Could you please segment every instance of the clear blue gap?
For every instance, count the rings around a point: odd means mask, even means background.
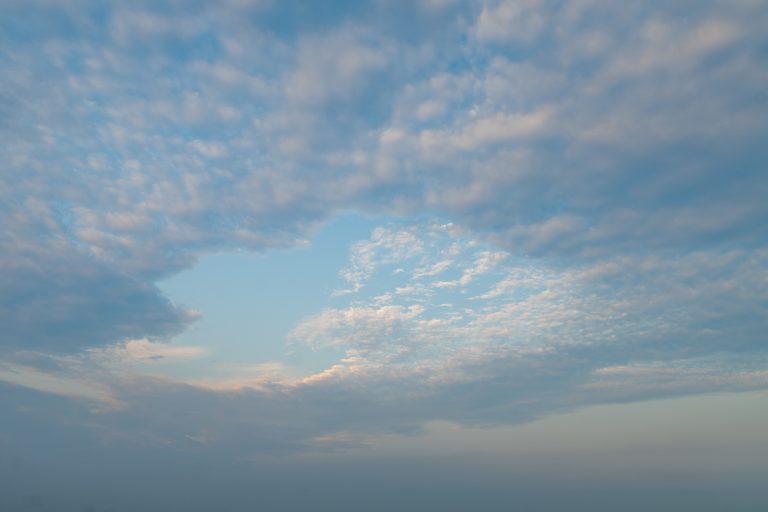
[[[158,283],[159,287],[177,304],[199,311],[203,316],[186,331],[173,340],[175,345],[205,347],[210,353],[208,358],[169,365],[163,369],[172,374],[194,376],[215,374],[232,366],[251,366],[269,362],[280,362],[294,367],[303,372],[316,372],[328,367],[343,357],[343,352],[334,348],[311,349],[297,344],[286,344],[286,336],[303,318],[319,312],[328,305],[332,292],[346,286],[338,272],[348,264],[350,247],[354,242],[368,238],[375,227],[390,222],[391,218],[362,216],[358,214],[346,213],[338,215],[322,227],[308,246],[270,250],[260,254],[241,252],[203,256],[193,268]]]

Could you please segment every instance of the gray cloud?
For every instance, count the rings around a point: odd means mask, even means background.
[[[4,326],[0,347],[1,351],[22,350],[69,352],[144,336],[155,337],[163,339],[180,332],[196,317],[195,313],[176,307],[154,286],[126,275],[64,245],[54,246],[55,252],[44,252],[35,246],[24,248],[4,246],[0,266],[0,321]]]
[[[99,435],[100,428],[81,428],[84,409],[27,390],[3,386],[0,403],[7,413],[0,429],[0,474],[8,484],[0,495],[0,505],[15,510],[57,510],[82,512],[90,509],[120,512],[138,509],[153,511],[182,506],[189,510],[243,510],[255,507],[298,511],[309,506],[321,510],[351,510],[366,506],[372,496],[382,496],[370,505],[372,510],[418,510],[437,505],[448,510],[464,510],[468,507],[530,505],[530,510],[561,510],[565,505],[577,510],[609,510],[624,506],[629,510],[643,510],[649,506],[670,512],[692,504],[701,510],[719,510],[724,502],[747,509],[765,502],[765,493],[754,473],[764,466],[765,451],[758,442],[750,457],[741,457],[748,446],[732,439],[697,450],[700,443],[712,441],[711,431],[732,433],[752,441],[760,439],[759,427],[718,417],[722,411],[741,411],[761,403],[759,397],[692,402],[687,413],[704,424],[717,424],[696,434],[673,428],[681,413],[660,424],[676,444],[651,445],[641,425],[649,416],[664,417],[678,403],[647,405],[641,411],[627,415],[599,413],[561,423],[538,424],[535,433],[523,431],[489,431],[461,433],[445,441],[483,447],[485,439],[498,443],[492,453],[465,454],[459,449],[441,453],[412,453],[413,445],[382,447],[353,458],[340,458],[330,454],[313,458],[258,458],[243,462],[219,457],[207,451],[179,450],[167,445],[117,442]],[[587,445],[584,450],[562,449],[561,438],[576,438]],[[617,440],[627,432],[628,422],[633,438]]]

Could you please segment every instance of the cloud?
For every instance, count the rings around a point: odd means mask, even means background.
[[[398,33],[383,6],[350,10],[358,25],[334,9],[326,13],[268,6],[203,6],[204,17],[169,6],[104,7],[112,26],[134,26],[165,41],[151,46],[107,32],[82,33],[74,40],[41,28],[31,43],[7,41],[14,57],[3,88],[9,110],[5,175],[18,177],[13,205],[31,199],[56,208],[55,218],[68,220],[58,230],[124,271],[157,277],[188,266],[201,251],[240,247],[259,250],[304,238],[316,224],[341,209],[439,213],[462,225],[497,236],[498,243],[547,255],[604,252],[676,245],[684,232],[686,243],[708,244],[712,237],[730,240],[755,234],[765,214],[759,178],[765,82],[759,55],[759,16],[745,3],[733,8],[687,4],[689,22],[682,23],[673,8],[658,8],[634,1],[622,12],[603,2],[583,2],[565,7],[543,2],[497,2],[467,11],[469,4],[436,11],[411,7],[425,29],[420,35]],[[517,49],[501,39],[488,47],[465,37],[478,27],[518,17],[550,20],[543,42]],[[540,243],[540,226],[549,226],[558,219],[572,219],[568,243]],[[244,9],[281,18],[284,30],[268,31],[238,15]],[[76,26],[93,22],[94,12],[61,10],[59,20]],[[690,217],[712,220],[684,227],[661,219]],[[733,197],[740,197],[741,215],[709,214],[733,207]],[[317,14],[317,29],[297,32],[286,27],[308,26]],[[243,47],[270,48],[258,58]],[[436,48],[432,35],[443,37],[445,45]],[[429,24],[447,16],[455,23]],[[598,31],[587,21],[602,20]]]
[[[6,244],[0,257],[0,319],[5,327],[0,342],[0,352],[24,349],[64,353],[143,336],[165,339],[180,332],[198,316],[195,312],[182,309],[171,303],[155,286],[120,273],[88,256],[61,244],[52,244],[44,250],[37,247]]]
[[[297,64],[286,80],[285,95],[287,100],[293,103],[321,105],[329,102],[338,108],[350,103],[359,104],[354,98],[371,85],[377,74],[390,64],[386,46],[366,44],[360,36],[349,30],[339,34],[303,41],[297,52]]]
[[[491,5],[485,5],[479,15],[475,27],[476,36],[482,41],[508,41],[513,40],[529,41],[537,36],[546,24],[545,9],[541,9],[544,2],[538,0],[527,0],[523,1],[511,1],[491,2]]]
[[[379,266],[389,264],[395,261],[402,261],[415,257],[423,252],[420,239],[408,230],[393,230],[386,227],[376,229],[373,233],[370,240],[358,242],[351,248],[351,259],[349,268],[342,270],[341,275],[346,282],[352,285],[351,289],[334,292],[338,294],[342,294],[359,291],[370,276]]]
[[[343,2],[333,7],[297,2],[155,3],[2,3],[0,16],[14,27],[2,32],[4,73],[0,80],[0,135],[4,140],[0,177],[0,317],[4,380],[51,389],[61,384],[82,399],[92,384],[125,408],[84,415],[106,438],[193,449],[214,445],[227,453],[282,452],[348,444],[358,432],[412,432],[434,419],[483,424],[524,421],[575,405],[764,386],[763,373],[739,358],[763,359],[766,327],[767,115],[766,13],[759,2],[520,2]],[[167,300],[153,283],[192,265],[198,256],[224,250],[264,251],[298,244],[337,212],[350,211],[442,220],[384,226],[355,246],[341,275],[347,288],[293,329],[295,341],[343,348],[346,357],[319,373],[293,379],[267,369],[237,392],[216,383],[184,383],[117,371],[99,358],[140,361],[200,355],[194,348],[162,344],[189,325],[196,315]],[[23,360],[24,351],[47,354],[49,367]]]
[[[161,361],[167,359],[173,360],[180,359],[190,359],[202,357],[206,352],[205,348],[199,347],[170,345],[166,343],[157,343],[144,338],[129,340],[122,344],[106,349],[98,349],[92,350],[91,357],[98,359],[103,359],[107,362],[119,363],[146,362]]]
[[[527,393],[550,392],[556,387],[564,397],[575,389],[597,389],[592,376],[609,372],[605,368],[632,365],[700,365],[697,361],[759,356],[765,321],[761,312],[768,298],[760,289],[766,277],[764,251],[696,252],[672,261],[661,257],[622,256],[563,268],[530,258],[521,259],[505,252],[490,252],[484,243],[438,224],[386,229],[387,233],[406,232],[418,241],[420,259],[409,253],[385,253],[371,262],[369,279],[379,283],[377,276],[389,275],[391,290],[359,288],[346,306],[325,310],[302,321],[291,333],[292,340],[313,345],[333,345],[347,349],[347,358],[328,370],[305,380],[315,386],[326,381],[341,385],[381,387],[402,386],[401,395],[408,395],[410,389],[430,389],[421,408],[437,406],[440,395],[462,394],[464,386],[473,388],[472,399],[453,401],[456,415],[464,407],[481,417],[471,401],[482,396],[485,401],[509,399],[513,387]],[[738,384],[761,386],[760,364],[745,371],[727,363],[699,375],[686,370],[668,373],[671,383],[679,377],[679,386],[649,385],[634,380],[624,391],[675,392],[682,389],[714,389],[720,381],[725,388]],[[450,271],[459,277],[449,282],[422,270],[445,266],[444,253],[449,248],[454,257]],[[393,278],[391,268],[407,268]],[[378,239],[383,230],[375,230],[371,240]],[[602,400],[600,393],[589,399]]]
[[[52,407],[41,396],[25,399],[27,406],[46,421],[62,422],[105,445],[155,453],[189,453],[231,463],[248,463],[265,456],[334,452],[360,448],[371,438],[416,435],[434,420],[483,427],[524,423],[575,407],[714,392],[758,390],[768,386],[762,342],[766,328],[766,250],[699,251],[677,259],[654,256],[620,256],[563,267],[490,249],[487,243],[448,223],[385,224],[351,249],[350,261],[359,258],[361,248],[371,248],[366,285],[353,293],[336,299],[348,302],[306,318],[292,332],[293,342],[341,347],[345,357],[326,369],[306,376],[277,363],[229,369],[225,378],[170,379],[149,375],[135,363],[147,363],[160,356],[177,360],[201,356],[199,349],[138,339],[73,355],[16,352],[0,369],[0,381],[65,396]],[[391,269],[404,269],[389,283],[392,288],[419,284],[432,293],[380,295],[379,276],[391,276]],[[454,287],[438,287],[444,274],[474,277]],[[439,273],[416,272],[443,266],[448,253],[452,264]],[[414,252],[401,250],[406,246],[419,248]]]

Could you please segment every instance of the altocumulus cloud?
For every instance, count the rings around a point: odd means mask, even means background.
[[[216,450],[228,456],[325,448],[374,433],[414,432],[433,419],[482,424],[518,422],[579,405],[711,391],[765,388],[768,192],[765,139],[768,134],[767,10],[758,2],[577,2],[341,2],[325,8],[314,2],[4,2],[1,9],[0,133],[3,139],[0,190],[0,308],[2,379],[34,387],[29,372],[101,390],[79,395],[93,406],[39,406],[64,423],[83,424],[109,441]],[[341,347],[346,357],[325,371],[290,381],[265,379],[229,392],[132,373],[114,361],[121,358],[188,357],[195,352],[158,349],[197,316],[167,300],[153,283],[192,265],[201,254],[234,249],[261,251],[294,245],[339,211],[401,215],[353,247],[334,306],[305,319],[291,333],[292,343]],[[369,292],[368,283],[386,273],[390,288]],[[408,220],[412,217],[449,219],[444,223]]]

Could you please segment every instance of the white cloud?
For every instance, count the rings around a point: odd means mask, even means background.
[[[424,267],[416,269],[413,273],[413,277],[417,279],[424,277],[431,277],[439,274],[451,267],[453,263],[452,260],[442,260],[428,267]]]
[[[305,320],[290,333],[291,338],[312,345],[338,345],[366,351],[370,350],[387,349],[399,344],[405,347],[409,344],[412,321],[418,318],[424,311],[424,307],[418,304],[406,305],[387,305],[371,307],[352,307],[341,310],[330,309]]]
[[[298,51],[296,67],[288,76],[285,82],[285,94],[289,101],[312,105],[321,105],[329,101],[349,101],[361,92],[372,74],[383,69],[390,62],[385,47],[369,45],[356,31],[341,31],[324,38],[314,37],[302,42]]]
[[[98,381],[98,379],[86,380],[79,377],[70,377],[57,375],[24,365],[0,362],[0,382],[10,383],[43,392],[77,399],[91,401],[99,404],[103,407],[120,407],[120,401],[114,397],[108,384]]]
[[[351,248],[350,266],[340,272],[343,279],[353,287],[348,290],[342,290],[335,292],[338,294],[353,293],[360,290],[373,272],[380,266],[413,258],[422,253],[422,242],[414,233],[408,230],[394,230],[387,228],[377,228],[372,234],[370,240],[358,242]]]
[[[144,363],[151,362],[161,362],[199,358],[206,355],[207,350],[202,347],[172,345],[168,343],[154,342],[147,339],[133,339],[112,347],[101,349],[90,349],[93,358],[116,364],[140,362]]]
[[[521,41],[528,42],[537,36],[545,26],[547,22],[545,11],[542,7],[544,3],[540,0],[505,0],[498,2],[492,2],[484,6],[477,20],[475,32],[480,41]]]
[[[501,252],[482,251],[478,256],[473,266],[468,268],[465,268],[460,278],[452,281],[438,281],[432,284],[438,288],[445,287],[466,286],[474,280],[477,276],[485,274],[492,270],[500,263],[509,257],[509,253]]]
[[[546,354],[554,364],[572,350],[610,350],[617,346],[637,357],[660,358],[656,347],[667,339],[683,337],[689,340],[682,344],[693,354],[713,354],[730,346],[727,333],[743,329],[735,324],[713,330],[705,326],[716,317],[726,318],[752,299],[757,303],[766,299],[757,289],[766,278],[764,269],[745,252],[716,255],[705,252],[693,254],[678,261],[625,257],[565,269],[533,259],[518,259],[503,251],[489,251],[483,243],[428,226],[414,226],[404,230],[422,240],[421,259],[404,253],[389,263],[409,266],[415,269],[398,275],[410,278],[382,295],[370,297],[360,293],[348,307],[329,309],[305,319],[291,332],[292,339],[312,345],[336,345],[355,357],[349,363],[354,374],[380,378],[384,361],[392,375],[421,379],[424,368],[429,368],[431,382],[437,385],[486,379],[498,359]],[[448,266],[441,257],[449,246],[455,256],[449,267],[459,275],[454,281],[435,281],[433,269]],[[472,285],[477,294],[446,301],[457,289]],[[348,364],[339,363],[331,373],[320,374],[311,381],[343,375]],[[749,339],[762,322],[753,316],[753,324],[743,332]],[[734,280],[750,288],[736,295]],[[680,353],[667,347],[670,358]],[[433,292],[426,293],[425,285],[434,286]],[[372,267],[369,277],[382,270]],[[654,354],[643,357],[646,348]]]

